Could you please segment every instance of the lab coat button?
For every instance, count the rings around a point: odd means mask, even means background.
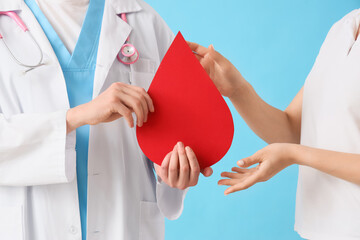
[[[71,234],[75,234],[74,235],[78,233],[78,229],[74,226],[71,226],[69,230]]]

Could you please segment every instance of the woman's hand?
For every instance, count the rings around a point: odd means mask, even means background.
[[[207,48],[195,43],[188,42],[188,44],[214,83],[222,95],[231,98],[238,90],[245,81],[241,74],[231,62],[224,57],[214,49],[213,45],[211,45]]]
[[[294,164],[294,160],[291,155],[294,144],[276,143],[277,144],[272,144],[259,151],[252,156],[241,160],[237,163],[240,168],[236,167],[232,168],[232,172],[223,172],[221,176],[229,179],[223,179],[218,182],[219,185],[223,185],[232,186],[225,190],[225,195],[238,191],[244,190],[250,187],[259,182],[263,182],[268,180],[278,173],[282,170],[291,165]],[[253,165],[257,163],[259,164],[256,167],[248,169],[248,167]]]
[[[195,154],[190,147],[184,147],[183,143],[179,142],[175,146],[172,152],[166,155],[161,165],[161,166],[155,164],[155,170],[158,176],[168,185],[173,188],[177,188],[183,190],[189,187],[197,185],[200,172],[206,177],[212,176],[213,170],[209,167],[202,170],[200,168]]]
[[[113,84],[105,91],[93,100],[90,102],[71,109],[67,112],[67,119],[68,133],[83,125],[89,124],[90,125],[94,125],[105,122],[111,122],[124,116],[130,127],[134,127],[134,120],[132,114],[134,111],[137,118],[137,124],[140,128],[147,119],[149,112],[154,112],[154,108],[153,103],[150,97],[144,89],[139,87],[118,82]]]

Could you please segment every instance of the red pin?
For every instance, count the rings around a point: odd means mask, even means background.
[[[138,142],[142,150],[147,157],[156,164],[161,165],[164,158],[173,148],[177,142],[182,141],[184,145],[192,148],[197,156],[200,166],[202,169],[218,162],[228,151],[231,145],[234,133],[234,127],[231,113],[226,103],[214,84],[192,52],[180,32],[179,32],[161,63],[148,92],[154,102],[155,112],[150,114],[148,118],[148,122],[141,127],[137,129],[137,136]]]

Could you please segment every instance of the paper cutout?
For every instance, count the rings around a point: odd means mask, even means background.
[[[179,32],[164,58],[151,84],[148,92],[154,102],[155,112],[150,114],[148,118],[148,122],[143,125],[143,127],[137,128],[137,137],[139,145],[146,156],[156,164],[160,165],[167,154],[172,151],[176,143],[180,141],[186,146],[190,146],[194,151],[202,169],[218,162],[227,152],[231,145],[234,133],[234,127],[231,113],[225,101],[208,75],[194,55],[180,32]]]

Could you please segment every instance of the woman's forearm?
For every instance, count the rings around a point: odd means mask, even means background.
[[[188,42],[190,47],[210,77],[221,94],[229,98],[239,113],[254,132],[265,141],[269,143],[300,143],[301,116],[302,102],[302,89],[298,94],[286,110],[282,111],[271,106],[264,102],[257,94],[250,84],[244,78],[234,65],[217,51],[211,45],[207,48],[195,43]]]
[[[230,99],[238,112],[246,122],[251,129],[261,138],[268,143],[300,143],[301,108],[302,91],[297,95],[301,95],[300,97],[295,98],[292,104],[297,106],[293,107],[295,114],[290,114],[285,111],[280,110],[271,106],[264,101],[259,96],[248,82],[244,81],[244,82],[230,98]],[[297,98],[301,98],[298,101]]]
[[[296,164],[307,166],[311,167],[328,174],[342,179],[356,184],[360,185],[360,154],[355,154],[339,152],[332,151],[313,148],[300,145],[292,144],[290,152],[290,161]]]

